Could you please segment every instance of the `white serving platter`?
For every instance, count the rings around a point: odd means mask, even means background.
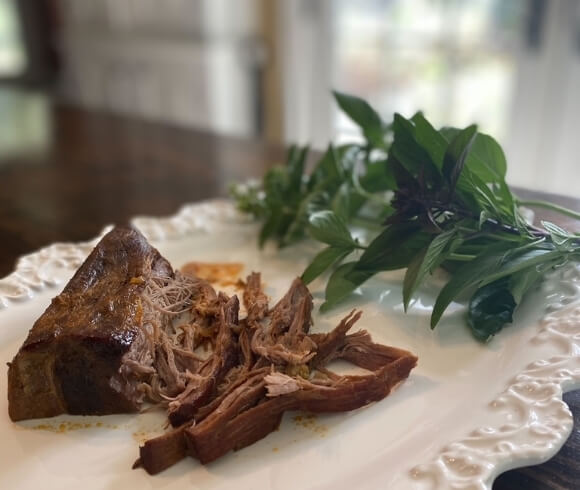
[[[0,489],[188,489],[287,490],[299,488],[344,490],[381,488],[398,490],[491,489],[494,478],[507,469],[546,461],[560,449],[573,428],[572,415],[562,399],[562,392],[580,387],[580,266],[575,265],[553,272],[519,309],[514,323],[486,345],[475,342],[464,323],[465,305],[454,303],[435,331],[429,329],[430,310],[444,277],[435,276],[421,289],[408,314],[403,313],[401,293],[402,273],[381,274],[359,288],[350,300],[326,315],[314,314],[314,329],[322,331],[332,328],[354,306],[365,311],[357,327],[369,330],[376,341],[410,350],[419,356],[419,364],[409,378],[384,400],[350,413],[325,415],[286,414],[279,430],[253,445],[204,467],[190,457],[156,477],[130,468],[138,453],[138,443],[163,429],[164,417],[155,413],[98,417],[63,416],[14,424],[8,419],[6,395],[0,397]],[[271,247],[261,251],[256,247],[257,225],[238,215],[230,202],[215,200],[186,206],[170,218],[136,218],[133,222],[176,268],[191,260],[243,262],[246,273],[260,270],[268,293],[275,301],[303,269],[316,249],[309,242],[278,251]],[[13,358],[31,326],[97,242],[77,244],[56,244],[21,258],[14,273],[0,281],[0,360],[3,366]],[[324,282],[319,280],[311,285],[316,307],[322,302]],[[0,392],[6,393],[6,367],[0,377]]]

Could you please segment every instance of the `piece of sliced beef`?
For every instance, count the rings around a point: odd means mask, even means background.
[[[246,384],[249,379],[259,376],[263,378],[271,371],[270,367],[255,368],[253,370],[241,373],[236,378],[221,395],[215,398],[208,404],[200,408],[197,412],[195,418],[196,424],[202,421],[215,411],[222,403],[226,398],[230,397],[233,392],[237,392],[241,386]]]
[[[343,359],[367,370],[373,371],[385,365],[396,361],[401,358],[414,357],[414,355],[405,350],[390,346],[374,343],[369,333],[364,330],[346,336],[344,344],[337,354],[337,358]]]
[[[322,385],[299,377],[293,377],[277,372],[266,376],[268,397],[288,397],[294,400],[293,409],[301,410],[315,413],[326,412],[338,412],[354,410],[375,401],[379,401],[387,396],[393,387],[408,377],[411,370],[416,366],[417,359],[414,355],[409,355],[383,366],[370,374],[362,375],[353,375],[339,376],[330,386],[326,384]]]
[[[134,387],[127,387],[119,372],[122,360],[140,334],[140,325],[151,307],[140,298],[152,277],[172,278],[174,274],[170,265],[135,229],[117,227],[103,237],[60,294],[52,300],[51,304],[33,326],[24,343],[9,366],[8,375],[9,414],[12,420],[54,416],[62,413],[81,414],[105,414],[136,411],[139,405],[139,397]]]
[[[265,386],[268,369],[263,368],[250,373],[242,382],[231,388],[227,394],[221,398],[220,402],[209,415],[200,422],[188,428],[184,433],[189,450],[189,454],[204,463],[210,462],[233,449],[239,449],[263,437],[276,428],[279,424],[281,413],[269,413],[261,411],[258,416],[248,418],[248,423],[232,423],[239,417],[244,418],[244,414],[250,411],[259,402],[264,400],[266,392]]]
[[[184,436],[185,429],[189,427],[193,422],[189,422],[162,435],[147,441],[140,447],[140,458],[133,464],[133,469],[142,467],[150,474],[154,475],[174,465],[184,458],[187,454],[187,443]]]

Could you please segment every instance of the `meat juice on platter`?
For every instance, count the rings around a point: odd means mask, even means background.
[[[178,272],[135,229],[116,227],[101,240],[70,281],[33,326],[8,370],[9,415],[13,421],[54,416],[61,414],[94,415],[135,412],[152,405],[166,410],[171,430],[142,444],[136,465],[154,475],[189,455],[204,464],[258,441],[277,428],[285,411],[300,410],[313,413],[349,411],[382,399],[416,367],[417,357],[405,350],[374,343],[366,330],[350,331],[363,312],[353,311],[328,333],[310,333],[313,304],[311,294],[299,278],[294,280],[286,293],[273,307],[263,290],[261,274],[253,272],[241,284],[244,316],[237,296],[216,291],[200,271],[216,273],[217,267],[190,266]],[[342,358],[366,371],[360,375],[338,375],[327,368],[329,362]]]

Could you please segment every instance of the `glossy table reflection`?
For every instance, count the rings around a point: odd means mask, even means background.
[[[12,146],[9,152],[0,155],[0,278],[11,271],[18,256],[57,241],[78,241],[93,238],[107,224],[124,223],[137,214],[166,215],[176,212],[183,203],[226,195],[229,182],[261,176],[268,167],[282,160],[284,152],[282,148],[258,142],[219,137],[213,134],[64,107],[55,107],[47,112],[46,142],[39,145]],[[545,464],[511,471],[499,476],[493,490],[580,489],[580,390],[564,396],[576,418],[574,432],[558,455]],[[580,211],[580,200],[551,196],[547,198]],[[578,223],[545,213],[539,215],[580,231]],[[517,189],[519,194],[529,198],[547,197],[538,193]],[[7,130],[12,120],[0,115],[3,130]]]

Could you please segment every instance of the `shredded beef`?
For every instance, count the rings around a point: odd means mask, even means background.
[[[174,427],[182,424],[193,418],[198,408],[207,403],[213,395],[221,381],[230,369],[237,363],[238,357],[237,341],[234,337],[232,327],[238,324],[239,301],[234,295],[221,309],[220,324],[211,363],[206,371],[202,372],[200,377],[190,382],[182,393],[174,400],[169,403],[169,420]]]
[[[231,366],[227,373],[220,372],[222,384],[212,387],[213,398],[205,398],[205,405],[196,404],[185,416],[175,421],[184,424],[168,434],[148,441],[142,447],[138,464],[152,474],[161,471],[188,454],[205,465],[232,450],[238,450],[259,440],[277,428],[285,411],[298,410],[313,412],[332,412],[352,410],[382,399],[389,394],[392,388],[407,377],[416,364],[417,358],[407,351],[374,343],[366,331],[348,333],[361,316],[361,311],[353,311],[342,320],[336,328],[326,334],[308,334],[311,325],[312,297],[301,281],[296,278],[288,292],[271,311],[237,323],[237,330],[230,321],[230,335],[237,338],[234,349],[237,353],[237,364]],[[341,376],[325,367],[334,359],[344,359],[370,372],[366,374]],[[249,317],[252,310],[251,298],[262,298],[255,288],[261,287],[259,275],[252,274],[245,284],[254,290],[243,296]],[[190,383],[184,393],[170,404],[170,416],[172,403],[182,403],[205,392],[201,384]],[[214,364],[202,374],[214,373]],[[220,349],[222,344],[219,340],[216,344],[216,354]],[[223,335],[223,322],[220,331]]]

